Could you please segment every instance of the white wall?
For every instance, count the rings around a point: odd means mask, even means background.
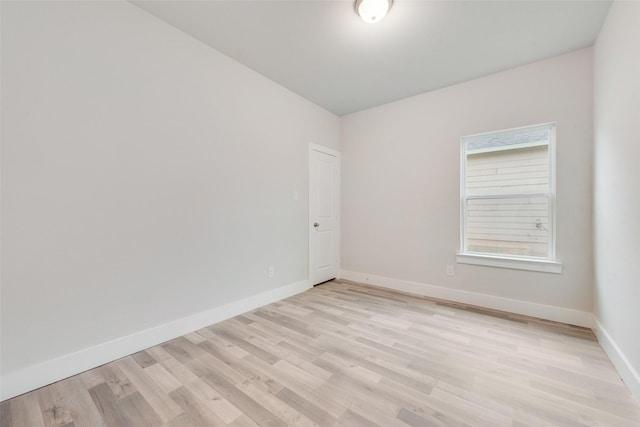
[[[612,6],[596,43],[594,61],[595,107],[594,191],[595,313],[598,323],[596,330],[600,341],[636,398],[640,400],[640,313],[640,188],[640,8],[639,2],[616,1]]]
[[[343,277],[400,288],[439,297],[449,298],[588,325],[592,306],[591,200],[592,124],[592,50],[588,48],[350,115],[342,117],[342,259]],[[565,268],[561,275],[458,264],[453,278],[446,276],[446,264],[455,264],[455,255],[459,245],[459,210],[460,136],[540,123],[557,122],[557,255]]]
[[[126,2],[2,2],[2,379],[6,395],[19,390],[23,375],[38,367],[43,374],[60,366],[45,363],[75,352],[264,292],[307,281],[308,141],[339,149],[339,118],[314,105]],[[81,369],[87,360],[80,356],[73,364],[68,358],[69,369]],[[267,280],[267,266],[275,266],[276,278]],[[109,349],[100,347],[93,354],[107,354]],[[300,191],[300,200],[293,201],[293,190]]]

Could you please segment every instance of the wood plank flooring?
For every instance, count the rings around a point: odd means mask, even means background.
[[[161,426],[170,427],[214,426],[248,427],[263,426],[382,426],[387,427],[426,426],[640,426],[640,405],[635,403],[590,330],[582,328],[453,304],[335,280],[306,292],[203,329],[29,393],[0,403],[0,426],[5,427]]]

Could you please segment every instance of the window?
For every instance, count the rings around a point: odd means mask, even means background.
[[[544,124],[463,137],[461,147],[461,249],[457,258],[458,262],[559,273],[562,267],[555,259],[555,226],[554,222],[555,174],[554,160],[555,124]]]

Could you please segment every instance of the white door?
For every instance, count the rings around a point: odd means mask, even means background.
[[[340,186],[339,177],[339,153],[335,151],[310,143],[309,215],[309,276],[313,285],[338,277],[339,267],[339,190]]]

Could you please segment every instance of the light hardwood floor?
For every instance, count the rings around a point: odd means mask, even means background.
[[[427,299],[351,283],[333,281],[300,294],[187,335],[7,401],[0,403],[0,423],[1,427],[84,426],[136,427],[141,426],[189,427],[194,426],[386,426],[640,426],[640,405],[634,402],[590,330],[582,328]]]

